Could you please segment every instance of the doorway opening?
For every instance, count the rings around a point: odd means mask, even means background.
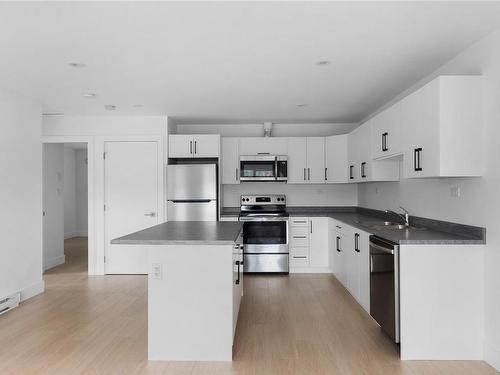
[[[43,273],[88,273],[89,244],[88,237],[88,147],[87,143],[77,142],[70,143],[44,143],[43,148]]]

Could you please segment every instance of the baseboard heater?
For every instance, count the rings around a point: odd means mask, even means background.
[[[11,310],[19,305],[20,299],[20,293],[16,293],[14,294],[4,298],[0,299],[0,315],[5,313]]]

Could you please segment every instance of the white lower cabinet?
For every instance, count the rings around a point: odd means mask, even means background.
[[[331,272],[368,313],[370,309],[370,295],[369,244],[369,238],[370,234],[336,220],[326,217],[291,217],[289,223],[290,233],[289,237],[290,255],[290,273],[316,273]]]
[[[334,275],[368,313],[370,309],[369,258],[369,236],[370,234],[340,222],[335,221],[333,230],[331,232],[335,239],[332,243],[332,250],[329,252],[334,255],[331,264],[331,268]]]
[[[291,217],[289,223],[290,233],[289,237],[290,257],[290,272],[305,272],[329,272],[329,218],[325,217]]]

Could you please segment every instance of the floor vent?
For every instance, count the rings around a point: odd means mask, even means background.
[[[7,297],[0,300],[0,315],[9,311],[18,306],[20,301],[20,293],[16,293],[12,295]]]

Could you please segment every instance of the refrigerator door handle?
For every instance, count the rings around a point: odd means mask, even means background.
[[[170,200],[171,202],[176,203],[188,203],[192,202],[197,203],[208,203],[214,200],[210,199],[194,199],[192,200]]]

